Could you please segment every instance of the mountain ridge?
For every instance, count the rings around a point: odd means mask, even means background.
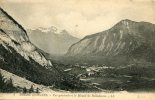
[[[21,26],[23,25],[21,25],[16,21],[6,12],[0,7],[0,10],[3,14],[4,12],[4,16],[5,14],[9,19],[13,21],[13,23],[15,23],[18,27],[24,31],[27,37],[28,37],[26,30]]]
[[[151,58],[150,59],[154,58],[149,54],[152,52],[153,54],[155,53],[151,51],[153,51],[155,50],[155,40],[153,39],[155,36],[155,25],[151,23],[145,22],[137,22],[126,19],[119,22],[109,29],[95,34],[89,35],[85,37],[78,42],[74,44],[69,48],[67,53],[66,56],[97,56],[104,57],[105,59],[109,57],[115,57],[120,55],[128,56],[132,56],[132,58],[136,58],[134,57],[136,54],[139,59],[141,54],[144,55],[147,53],[147,56]],[[144,52],[140,54],[140,52],[138,53],[136,50],[139,50],[138,49],[146,52],[144,53]],[[133,53],[136,51],[137,53],[138,54]],[[144,60],[146,58],[143,56]],[[144,49],[148,49],[148,51],[146,50]],[[144,50],[141,49],[143,48]]]
[[[65,54],[70,46],[74,43],[78,41],[79,41],[79,39],[69,34],[68,31],[64,30],[62,30],[59,32],[58,33],[53,31],[45,31],[47,32],[40,30],[36,29],[34,30],[28,30],[28,34],[31,41],[38,47],[46,52],[51,54],[54,55],[58,55],[56,54],[60,55]]]

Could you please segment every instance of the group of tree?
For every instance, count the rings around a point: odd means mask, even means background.
[[[11,78],[8,80],[3,77],[5,76],[2,76],[1,72],[0,75],[0,92],[4,93],[8,93],[17,92],[18,91],[16,87],[13,86],[13,82]]]
[[[30,88],[31,89],[26,89],[26,87],[23,88],[21,92],[21,89],[17,89],[19,88],[13,86],[13,81],[11,77],[9,80],[7,79],[0,73],[0,93],[13,93],[17,92],[30,93],[39,93],[39,88],[38,88],[35,90],[32,84]]]
[[[35,90],[32,84],[30,88],[31,89],[26,89],[26,87],[23,88],[23,93],[39,93],[39,88],[38,88]]]

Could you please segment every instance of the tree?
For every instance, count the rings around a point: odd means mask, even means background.
[[[29,88],[29,93],[33,93],[34,91],[33,85],[32,84],[30,90]]]
[[[13,85],[13,81],[11,77],[10,79],[5,82],[5,91],[8,92],[12,92],[10,93],[14,92],[17,92],[17,90]]]
[[[3,92],[4,85],[5,85],[3,76],[2,75],[0,71],[0,92]]]
[[[25,86],[23,89],[23,93],[27,93],[27,90]]]
[[[8,93],[15,92],[18,90],[13,86],[13,82],[11,78],[8,80],[7,80],[3,77],[1,73],[0,74],[0,92],[4,93]],[[6,81],[5,82],[5,80],[6,80]]]
[[[39,93],[39,88],[37,86],[36,93]]]

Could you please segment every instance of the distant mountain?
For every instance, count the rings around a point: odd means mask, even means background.
[[[60,73],[56,70],[51,61],[46,58],[43,53],[43,52],[30,42],[28,37],[27,33],[23,27],[19,24],[9,15],[1,8],[0,9],[0,68],[7,71],[17,75],[21,77],[23,77],[31,81],[39,84],[50,85],[51,85],[56,82],[60,79]]]
[[[134,60],[140,60],[150,62],[155,62],[155,25],[147,22],[136,22],[126,19],[121,21],[108,30],[91,35],[85,37],[81,40],[70,47],[66,55],[70,57],[85,57],[85,58],[90,60],[94,58],[96,60],[96,62],[100,61],[100,63],[111,63],[116,62],[117,64],[120,63],[127,63]],[[101,60],[97,60],[99,58]]]
[[[65,54],[70,46],[78,41],[79,41],[79,39],[70,35],[66,30],[61,30],[63,31],[58,30],[57,28],[52,26],[53,27],[47,28],[41,28],[41,27],[37,29],[33,30],[28,30],[28,34],[30,38],[30,39],[32,42],[33,43],[38,47],[48,53],[55,55],[60,55]]]

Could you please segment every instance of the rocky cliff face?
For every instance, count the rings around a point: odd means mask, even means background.
[[[60,79],[60,75],[56,69],[53,66],[51,61],[46,59],[46,58],[42,52],[34,45],[30,42],[26,32],[23,27],[19,24],[9,15],[1,8],[0,9],[0,68],[1,68],[12,73],[25,78],[32,81],[33,82],[46,85],[52,85],[52,84]]]
[[[150,61],[154,61],[155,47],[155,25],[145,22],[136,22],[129,20],[126,19],[121,21],[112,27],[112,28],[102,32],[99,32],[99,33],[87,36],[80,41],[71,46],[68,51],[67,55],[70,56],[98,56],[106,58],[111,57],[125,56],[129,56],[135,58],[141,58],[141,57]]]
[[[19,24],[9,15],[2,9],[0,7],[0,25],[1,31],[5,32],[5,34],[6,32],[8,36],[13,40],[17,42],[21,42],[19,43],[26,41],[28,41],[29,40],[27,36],[27,34],[23,27]]]
[[[49,66],[47,65],[52,64],[39,52],[38,52],[36,47],[30,42],[26,32],[23,27],[19,24],[9,15],[2,9],[0,7],[0,41],[2,42],[0,42],[5,48],[9,50],[8,46],[11,46],[13,48],[21,55],[26,59],[29,60],[30,57],[38,63],[43,66]]]

